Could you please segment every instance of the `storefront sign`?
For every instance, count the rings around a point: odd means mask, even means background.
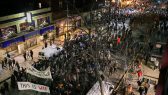
[[[32,90],[40,92],[45,92],[50,93],[49,87],[47,86],[36,84],[35,84],[28,82],[17,82],[18,86],[18,89],[21,90]]]
[[[38,35],[39,31],[37,30],[30,32],[24,35],[24,39],[26,40],[29,39],[34,36]]]
[[[54,30],[54,26],[53,25],[40,29],[40,33],[41,35],[46,33],[46,32]]]
[[[18,37],[5,41],[1,43],[0,42],[0,47],[5,48],[13,44],[15,44],[19,42],[24,42],[24,38],[25,37],[21,36],[19,37]]]
[[[33,66],[29,66],[26,71],[28,73],[37,77],[42,78],[48,79],[52,79],[51,72],[50,71],[50,67],[49,67],[44,71],[39,71],[35,68]]]

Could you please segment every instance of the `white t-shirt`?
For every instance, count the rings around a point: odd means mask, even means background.
[[[156,60],[154,63],[155,63],[155,66],[159,66],[159,61]]]

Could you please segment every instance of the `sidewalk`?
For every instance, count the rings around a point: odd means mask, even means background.
[[[13,58],[18,62],[20,66],[25,68],[26,66],[26,64],[31,63],[33,62],[31,61],[37,61],[38,59],[38,54],[42,49],[42,45],[38,45],[29,49],[32,49],[34,53],[33,57],[35,58],[32,60],[29,59],[28,61],[24,61],[23,55],[21,54],[16,53],[11,56]],[[1,82],[9,78],[10,78],[11,74],[12,76],[13,71],[6,68],[6,69],[1,70],[0,73],[0,82]]]
[[[144,65],[142,65],[143,77],[144,78],[150,79],[151,80],[150,89],[149,87],[147,95],[155,95],[154,88],[154,84],[151,83],[155,81],[156,81],[156,84],[158,80],[156,79],[159,78],[159,70],[158,69],[154,70],[153,70],[150,68]],[[132,76],[131,80],[130,81],[129,75],[130,73],[128,73],[127,80],[127,84],[132,84],[133,88],[133,93],[134,91],[135,95],[138,95],[139,94],[138,89],[138,83],[137,85],[138,78],[137,73],[135,74],[131,74]]]

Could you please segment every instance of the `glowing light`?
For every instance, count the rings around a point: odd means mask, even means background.
[[[42,8],[42,6],[40,2],[39,4],[39,8]]]
[[[32,20],[31,13],[29,12],[26,13],[27,21],[28,22],[32,22]]]
[[[127,5],[131,4],[131,1],[127,1],[126,3]]]

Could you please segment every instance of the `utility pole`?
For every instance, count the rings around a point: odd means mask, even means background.
[[[68,23],[69,19],[69,11],[68,4],[68,0],[67,2],[67,8],[66,12],[67,10],[66,15],[67,15],[66,18],[67,16],[66,24],[66,28],[67,30],[65,34],[66,36],[65,40],[66,38],[66,41],[68,37],[69,38],[68,36],[70,35],[67,35],[69,31],[68,32],[69,28],[68,24],[69,22]]]
[[[98,54],[99,56],[98,52],[99,54],[98,43],[99,40],[98,40],[100,36],[97,30],[97,27],[95,31],[98,35],[96,42],[96,44],[95,55],[96,53],[95,58],[96,65],[97,65],[99,64],[98,63]],[[101,95],[104,95],[103,89],[102,80],[98,71],[99,71],[97,67],[98,66],[96,66],[96,73],[98,77],[99,83],[100,85]]]

